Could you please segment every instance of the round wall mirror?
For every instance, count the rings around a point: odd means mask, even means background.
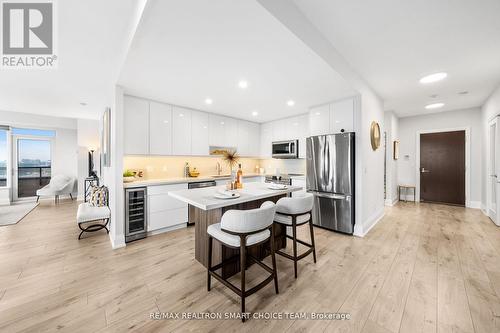
[[[376,150],[380,147],[380,139],[381,137],[380,132],[380,128],[378,123],[374,121],[371,124],[370,136],[372,149],[375,151]]]

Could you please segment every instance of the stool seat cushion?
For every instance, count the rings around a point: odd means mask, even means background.
[[[288,225],[292,226],[292,217],[290,216],[285,215],[277,213],[276,212],[274,219],[275,222],[282,224]],[[310,219],[310,215],[309,213],[297,216],[296,223],[298,225],[303,224],[309,221]]]
[[[309,193],[305,193],[303,194],[298,194],[294,197],[286,197],[279,199],[276,205],[276,213],[293,214],[300,214],[307,213],[311,211],[313,207],[313,195]]]
[[[213,237],[221,242],[230,246],[236,247],[240,246],[240,236],[230,234],[221,230],[221,223],[211,224],[207,229],[207,233]],[[255,234],[248,235],[246,239],[246,244],[247,246],[259,243],[269,238],[270,236],[270,230],[265,230]]]
[[[105,219],[110,218],[110,210],[108,206],[96,207],[92,206],[88,203],[81,203],[78,208],[77,215],[77,223],[80,223]]]

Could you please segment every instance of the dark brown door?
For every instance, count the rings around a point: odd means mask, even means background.
[[[420,134],[420,200],[423,201],[443,203],[458,205],[465,205],[465,131],[448,132]]]

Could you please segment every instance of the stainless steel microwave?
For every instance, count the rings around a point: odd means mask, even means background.
[[[272,145],[272,157],[274,158],[285,159],[297,159],[299,155],[298,150],[298,140],[286,140],[288,141],[283,141],[273,142]]]

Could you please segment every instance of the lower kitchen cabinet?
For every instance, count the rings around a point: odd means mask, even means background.
[[[176,184],[172,185],[157,185],[148,187],[148,232],[149,232],[184,224],[188,223],[188,205],[185,203],[169,196],[167,192],[179,190],[188,189],[187,184]]]
[[[297,186],[302,187],[302,190],[295,192],[292,193],[292,197],[297,196],[299,196],[306,193],[306,181],[305,177],[293,177],[292,180],[292,186]]]

